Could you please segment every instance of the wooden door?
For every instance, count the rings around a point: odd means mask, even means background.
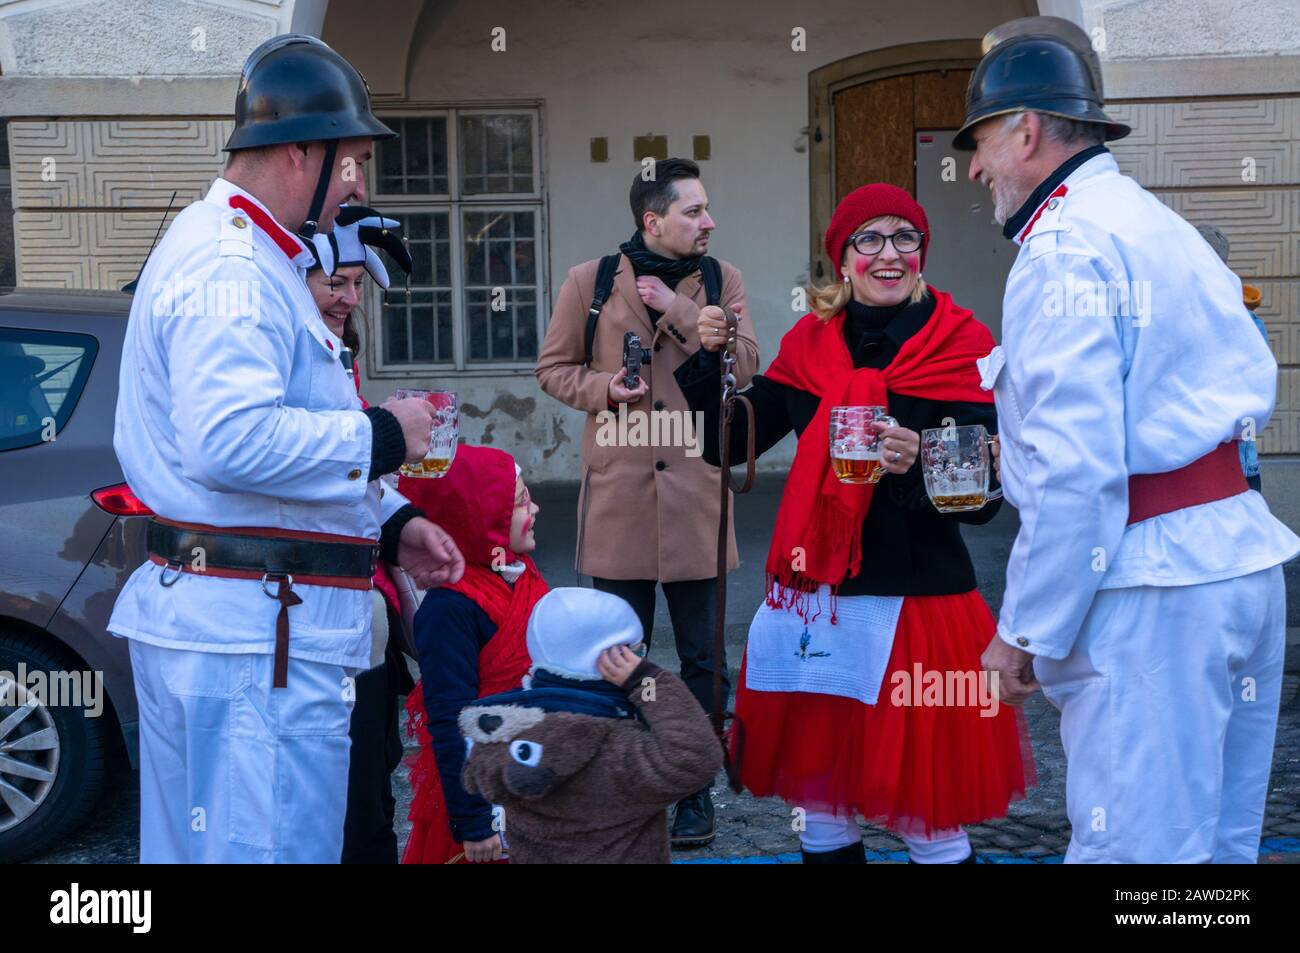
[[[915,143],[917,129],[959,129],[964,115],[964,101],[971,70],[951,69],[906,74],[866,82],[841,89],[833,94],[834,149],[833,162],[836,202],[853,189],[869,182],[889,182],[916,194]]]
[[[959,304],[970,309],[1000,338],[1001,306],[1006,276],[1015,257],[1016,246],[1004,239],[992,216],[992,208],[985,188],[967,181],[970,155],[951,148],[951,136],[964,120],[965,91],[971,70],[956,68],[896,75],[841,88],[832,98],[834,123],[833,182],[836,202],[859,185],[885,181],[907,190],[925,207],[931,231],[925,273],[928,283],[950,293]]]

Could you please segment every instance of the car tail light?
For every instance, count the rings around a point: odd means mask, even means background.
[[[103,510],[115,516],[151,516],[154,512],[137,497],[125,482],[92,491],[91,496],[92,501]]]

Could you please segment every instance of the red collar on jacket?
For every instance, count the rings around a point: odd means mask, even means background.
[[[1029,221],[1016,238],[1017,242],[1023,244],[1043,212],[1053,200],[1062,198],[1068,193],[1068,187],[1063,183],[1041,202]]]
[[[260,229],[267,234],[287,257],[293,259],[307,250],[305,245],[296,237],[278,225],[271,215],[250,199],[242,195],[232,195],[229,200],[229,205],[246,213]]]

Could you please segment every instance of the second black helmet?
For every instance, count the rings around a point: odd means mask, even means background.
[[[972,128],[988,117],[1028,110],[1104,125],[1106,141],[1124,138],[1132,129],[1106,115],[1086,59],[1077,49],[1057,37],[1040,35],[1025,35],[1011,38],[997,45],[982,57],[973,73],[968,88],[965,120],[953,141],[954,148],[969,151],[975,148]]]

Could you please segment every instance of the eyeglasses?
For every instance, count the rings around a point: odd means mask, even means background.
[[[864,231],[850,237],[850,241],[858,252],[865,255],[874,255],[882,252],[886,240],[890,240],[898,253],[908,253],[917,251],[921,246],[925,237],[923,232],[913,229],[904,229],[890,235],[885,235],[872,231]]]

